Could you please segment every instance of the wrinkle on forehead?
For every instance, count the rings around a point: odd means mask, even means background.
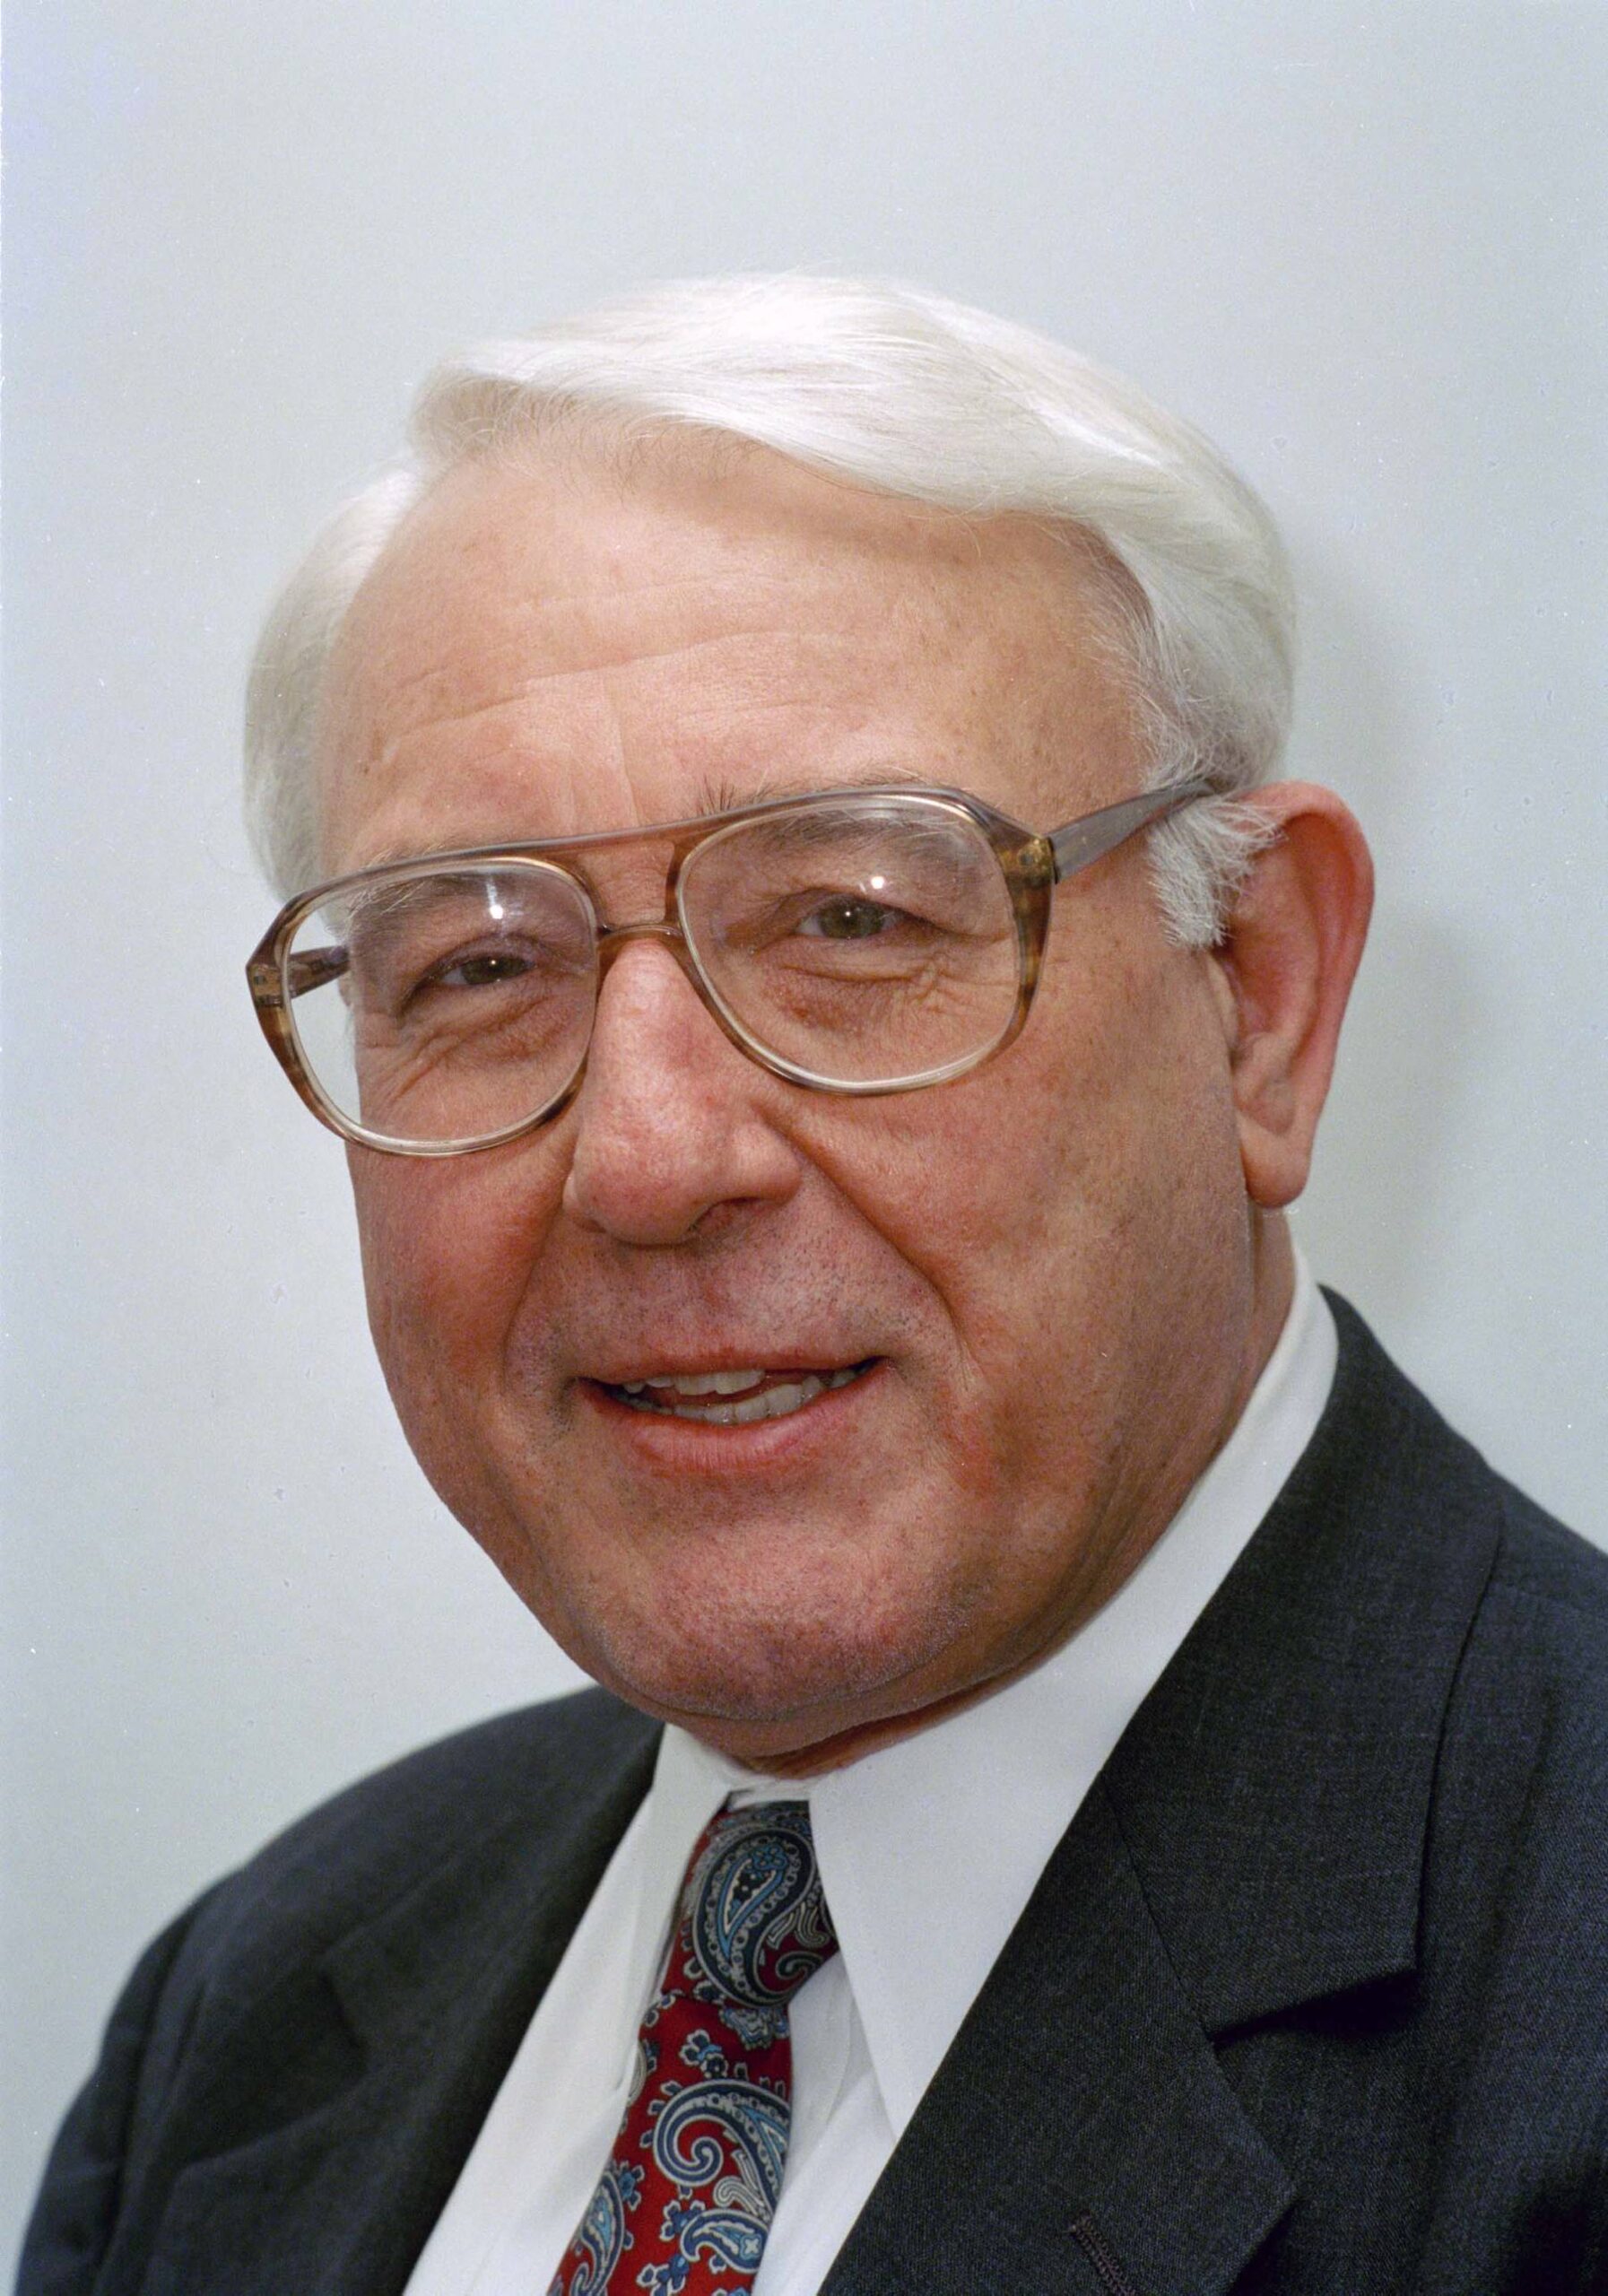
[[[520,674],[483,700],[451,706],[462,677],[462,665],[449,661],[424,664],[397,678],[391,695],[395,712],[405,719],[411,715],[406,705],[422,700],[426,723],[461,725],[477,716],[534,700],[570,682],[634,675],[658,664],[691,665],[698,657],[709,656],[713,668],[732,673],[748,655],[747,670],[752,674],[774,675],[777,637],[771,631],[732,631],[638,648],[589,661],[529,668],[529,648],[514,641],[483,651],[481,665],[490,682],[503,666]],[[387,747],[393,750],[403,735],[398,734]],[[787,641],[795,647],[809,642],[795,639]],[[737,657],[724,665],[720,657]]]

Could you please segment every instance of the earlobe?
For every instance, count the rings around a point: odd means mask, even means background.
[[[1250,1201],[1269,1211],[1292,1203],[1307,1183],[1317,1126],[1328,1090],[1342,1021],[1366,935],[1372,899],[1372,865],[1361,829],[1338,796],[1314,785],[1284,782],[1256,793],[1250,801],[1267,814],[1278,835],[1254,863],[1213,961],[1212,977],[1220,1005],[1228,1008],[1227,1043],[1246,1187]]]

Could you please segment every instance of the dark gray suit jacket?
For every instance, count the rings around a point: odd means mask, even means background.
[[[830,2275],[827,2296],[1557,2296],[1608,2291],[1608,1563],[1499,1481],[1399,1375],[1341,1303],[1342,1364],[1325,1421],[1287,1488],[1127,1732],[1075,1820]],[[24,2296],[396,2296],[448,2196],[523,2031],[652,1772],[656,1727],[598,1692],[495,1721],[411,1758],[319,1810],[204,1898],[151,1948],[114,2013],[101,2064],[58,2138],[23,2259]]]

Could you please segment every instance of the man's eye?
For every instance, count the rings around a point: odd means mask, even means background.
[[[891,908],[847,894],[818,904],[800,918],[796,930],[805,936],[840,941],[872,938],[890,930],[900,921],[901,913]]]
[[[507,949],[466,953],[432,969],[421,985],[425,987],[474,988],[498,986],[520,978],[534,969],[528,956]]]

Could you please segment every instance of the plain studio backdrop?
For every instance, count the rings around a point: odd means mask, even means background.
[[[1129,372],[1218,439],[1269,500],[1293,550],[1306,633],[1291,770],[1336,785],[1375,840],[1380,904],[1300,1235],[1319,1274],[1349,1293],[1439,1405],[1544,1504],[1604,1536],[1604,833],[1602,132],[1608,16],[1599,5],[1075,5],[1075,0],[12,0],[8,30],[8,716],[4,1118],[9,1490],[5,1548],[8,2041],[0,2239],[13,2236],[48,2140],[136,1948],[200,1886],[319,1796],[403,1749],[575,1677],[423,1483],[393,1422],[366,1334],[342,1152],[298,1106],[256,1035],[240,967],[274,908],[248,857],[237,804],[239,689],[258,614],[318,519],[391,450],[412,386],[440,355],[659,275],[799,266],[909,276],[1040,327]]]

